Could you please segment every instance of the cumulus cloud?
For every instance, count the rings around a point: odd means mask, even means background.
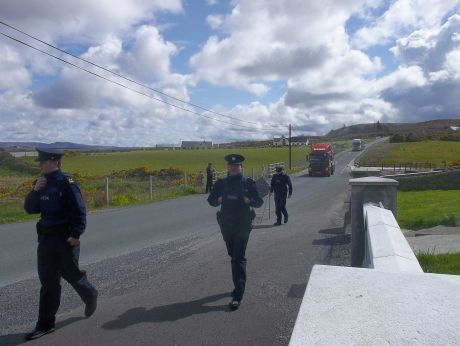
[[[380,0],[334,0],[316,1],[232,0],[229,13],[222,13],[222,6],[214,6],[218,1],[209,0],[203,26],[210,33],[200,32],[201,41],[195,41],[185,49],[176,44],[188,39],[177,35],[175,16],[160,20],[162,14],[188,15],[179,0],[120,0],[115,7],[109,0],[76,2],[67,0],[58,3],[45,0],[39,3],[7,0],[0,3],[0,11],[7,21],[127,77],[186,101],[194,101],[190,95],[196,95],[194,87],[223,86],[210,91],[207,103],[212,110],[252,122],[251,124],[228,119],[221,120],[245,126],[226,124],[201,117],[122,88],[18,46],[0,41],[0,130],[8,140],[70,141],[131,146],[161,143],[178,143],[182,139],[211,139],[216,142],[246,139],[259,139],[287,133],[287,124],[294,124],[294,134],[321,134],[345,124],[379,121],[412,121],[440,117],[460,117],[458,96],[460,81],[460,15],[455,14],[459,1],[397,0],[389,4]],[[141,92],[161,99],[163,95],[67,57],[73,62]],[[227,106],[213,106],[213,94],[225,90],[230,101],[234,92],[251,101]],[[351,18],[361,18],[360,27],[349,36],[347,26]],[[394,62],[378,55],[383,43],[393,53]],[[191,106],[169,99],[173,104],[193,110]],[[182,66],[188,57],[189,66]]]
[[[366,48],[378,44],[385,44],[403,34],[422,28],[426,28],[430,29],[439,26],[445,15],[459,8],[460,2],[457,0],[398,0],[391,3],[390,7],[378,18],[370,25],[364,27],[357,31],[353,38],[354,44],[360,48]]]
[[[68,0],[62,0],[58,2],[52,0],[30,1],[2,0],[0,4],[0,12],[4,20],[25,30],[33,33],[48,41],[56,41],[88,43],[100,42],[110,35],[121,36],[130,30],[132,26],[146,20],[154,18],[156,14],[164,12],[180,13],[183,9],[180,0],[152,0],[148,1],[138,0],[117,0],[116,5],[110,0],[82,0],[78,1]]]
[[[18,53],[9,46],[0,46],[0,90],[15,89],[21,89],[28,86],[31,81],[31,76],[29,72],[24,65],[24,61]]]
[[[457,96],[460,89],[459,71],[460,43],[457,39],[457,34],[460,30],[460,15],[454,14],[442,26],[428,30],[417,31],[397,40],[396,45],[391,50],[400,61],[407,67],[401,67],[379,81],[382,98],[393,105],[398,111],[400,121],[414,121],[422,119],[460,117],[460,104]]]
[[[210,37],[201,50],[190,59],[191,66],[196,69],[197,77],[217,85],[228,85],[256,93],[265,92],[268,88],[254,88],[254,83],[263,84],[268,81],[288,78],[300,73],[317,68],[348,45],[343,26],[351,14],[365,6],[365,1],[336,1],[330,0],[320,3],[295,0],[287,2],[254,0],[239,0],[234,2],[233,12],[221,19],[220,28],[226,34],[222,37],[214,36]]]

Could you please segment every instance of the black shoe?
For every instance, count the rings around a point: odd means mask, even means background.
[[[240,301],[233,299],[232,300],[229,304],[229,308],[232,310],[237,310],[239,308],[240,302]]]
[[[95,311],[97,307],[97,297],[98,295],[97,290],[91,301],[87,305],[86,303],[85,311],[84,313],[86,317],[89,317],[94,314]]]
[[[26,334],[25,336],[25,340],[28,340],[26,341],[37,339],[47,334],[51,333],[55,331],[55,327],[53,327],[46,329],[42,329],[36,328],[31,332]]]
[[[278,221],[273,224],[275,226],[280,226],[281,225],[281,221]]]
[[[288,217],[285,217],[284,220],[285,225],[288,221]]]

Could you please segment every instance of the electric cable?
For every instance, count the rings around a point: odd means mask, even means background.
[[[151,87],[136,81],[128,77],[122,75],[110,69],[104,67],[89,60],[80,57],[66,51],[45,41],[38,38],[26,32],[11,25],[0,20],[0,24],[12,29],[22,34],[54,49],[62,53],[89,64],[112,74],[118,77],[128,81],[137,85],[155,92],[169,98],[182,103],[202,110],[210,113],[231,119],[245,123],[256,125],[259,125],[259,123],[254,122],[237,118],[232,116],[220,113],[198,105],[190,102],[185,101],[176,97],[163,92],[160,90]],[[281,125],[267,125],[271,127],[279,129]]]

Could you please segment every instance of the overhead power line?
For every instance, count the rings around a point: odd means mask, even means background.
[[[184,111],[215,121],[231,125],[237,127],[249,129],[258,132],[272,132],[275,130],[263,129],[257,129],[253,127],[234,123],[215,118],[202,113],[197,112],[174,104],[164,100],[134,89],[116,81],[114,81],[99,74],[79,66],[59,57],[52,54],[44,51],[31,45],[18,39],[8,35],[0,31],[0,34],[8,38],[26,46],[37,51],[42,53],[76,68],[109,82],[144,96]]]
[[[118,77],[142,87],[179,102],[202,110],[216,115],[224,117],[244,123],[256,125],[259,125],[259,123],[251,121],[240,119],[236,117],[221,113],[212,110],[190,102],[181,99],[163,92],[162,91],[136,81],[131,78],[127,77],[93,62],[68,52],[58,47],[36,37],[26,32],[0,20],[0,24],[16,31],[28,37],[54,49],[62,53],[89,64],[102,70],[110,73]],[[264,125],[278,130],[282,125]],[[24,44],[24,42],[2,33],[5,36],[16,41]],[[57,58],[54,56],[29,45],[30,48],[36,49],[55,58]],[[68,63],[66,60],[58,59],[64,62]],[[74,64],[71,65],[80,68]]]

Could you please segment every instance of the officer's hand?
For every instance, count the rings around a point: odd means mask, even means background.
[[[291,198],[292,194],[290,194],[289,193],[288,198]]]
[[[244,201],[246,204],[250,204],[250,199],[248,197],[244,197]]]
[[[39,177],[36,181],[34,188],[34,191],[38,191],[45,187],[47,182],[45,177]]]
[[[72,237],[69,237],[67,240],[67,241],[72,247],[80,244],[80,240]]]
[[[217,202],[220,204],[222,204],[223,198],[222,197],[218,197]]]

